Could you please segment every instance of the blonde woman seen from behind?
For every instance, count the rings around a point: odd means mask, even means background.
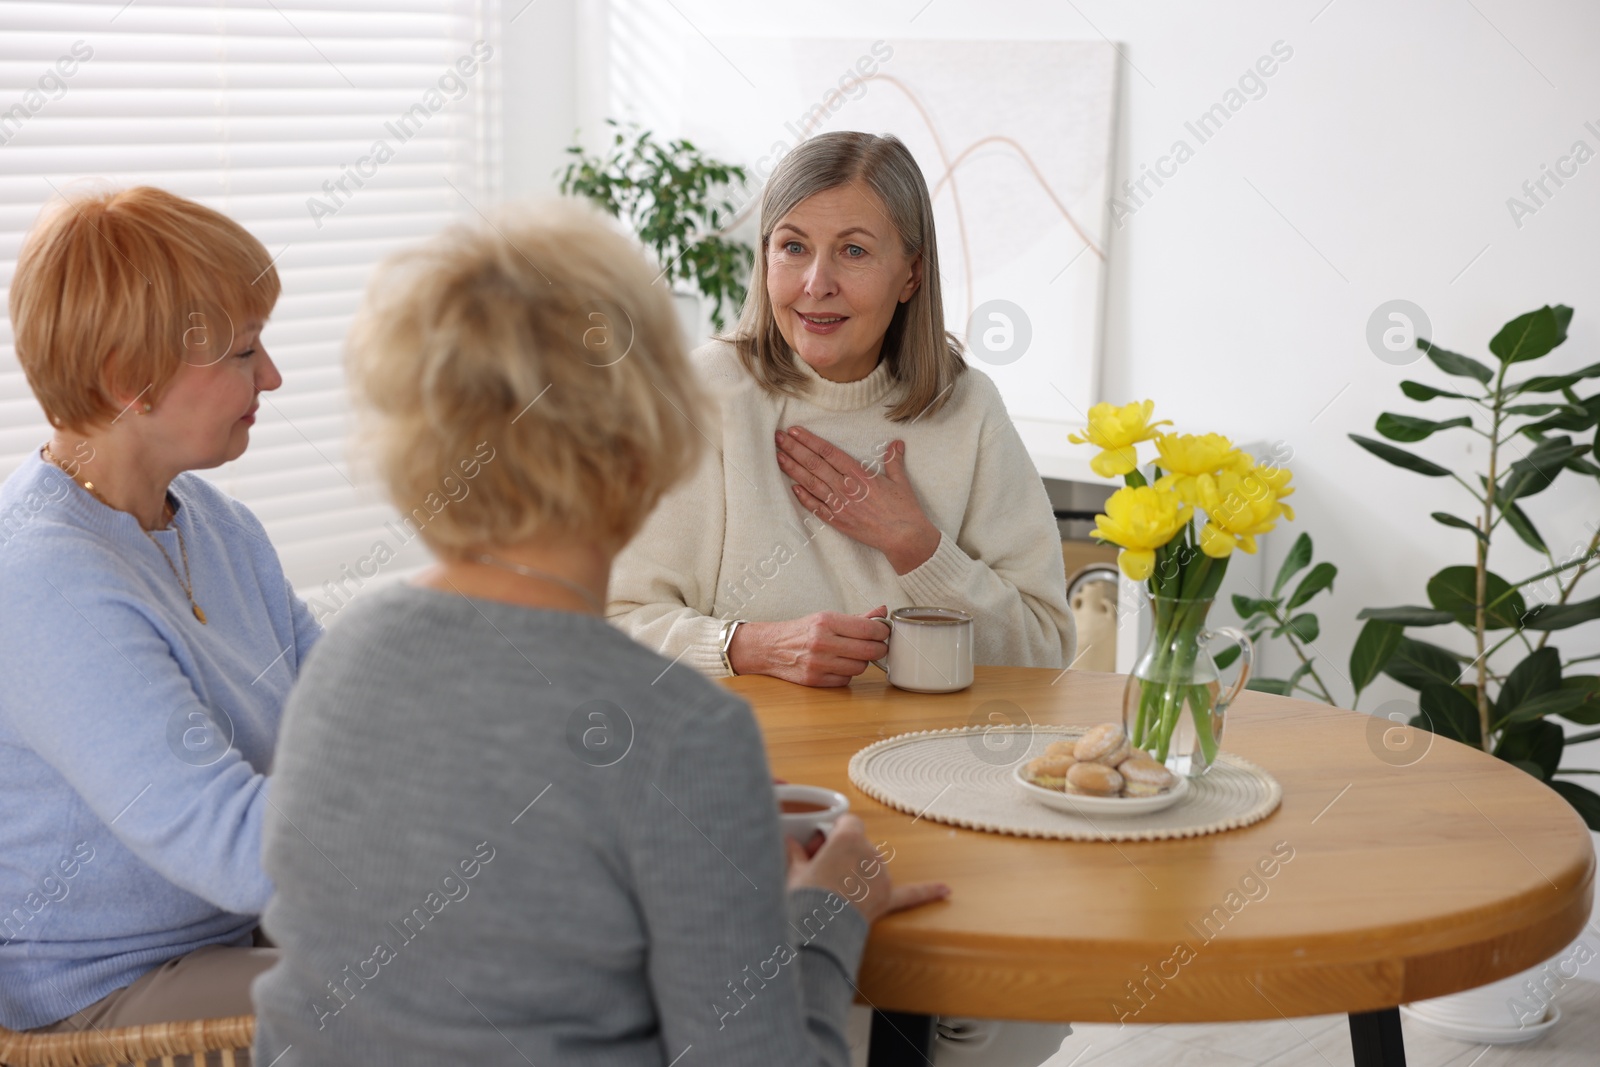
[[[374,278],[350,340],[348,371],[371,455],[391,499],[404,514],[452,471],[468,476],[467,487],[420,530],[438,564],[345,610],[292,696],[275,770],[281,786],[266,832],[264,865],[278,887],[264,919],[281,961],[256,984],[258,1063],[330,1064],[549,1063],[667,1066],[686,1054],[699,1063],[844,1064],[852,983],[871,921],[948,894],[943,885],[894,885],[859,820],[846,816],[813,857],[783,840],[760,733],[747,705],[706,678],[631,641],[603,619],[612,557],[698,458],[706,401],[688,369],[670,302],[633,244],[587,210],[555,205],[511,210],[393,257]],[[594,331],[598,314],[631,341],[621,360]]]

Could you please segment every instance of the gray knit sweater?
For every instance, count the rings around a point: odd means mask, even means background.
[[[259,1017],[255,1062],[286,1067],[317,1064],[771,1064],[848,1063],[843,1028],[868,924],[849,902],[816,889],[786,894],[784,854],[761,737],[746,704],[696,673],[640,647],[602,620],[399,586],[352,606],[317,648],[289,701],[276,760],[263,859],[276,888],[263,922],[283,957],[252,989]]]

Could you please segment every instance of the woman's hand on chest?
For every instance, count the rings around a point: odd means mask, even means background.
[[[883,553],[898,574],[905,574],[927,562],[939,545],[940,531],[927,517],[905,472],[905,442],[893,440],[874,471],[868,469],[843,450],[797,425],[775,433],[776,460],[781,471],[790,479],[795,497],[808,512],[851,538]]]

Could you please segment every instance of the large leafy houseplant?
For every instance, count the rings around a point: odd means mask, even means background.
[[[1600,496],[1592,479],[1600,479],[1600,438],[1576,440],[1600,423],[1600,393],[1581,398],[1576,391],[1586,379],[1600,377],[1600,362],[1565,374],[1520,376],[1521,365],[1541,359],[1566,340],[1571,308],[1546,306],[1509,321],[1488,344],[1496,365],[1448,351],[1420,337],[1416,344],[1438,370],[1464,382],[1457,392],[1410,380],[1400,386],[1412,401],[1453,403],[1462,413],[1437,421],[1406,414],[1381,413],[1375,429],[1387,442],[1353,434],[1356,444],[1389,463],[1427,477],[1454,479],[1472,500],[1471,519],[1440,510],[1430,517],[1470,537],[1472,563],[1444,567],[1426,583],[1427,604],[1368,608],[1350,663],[1357,694],[1381,672],[1418,692],[1419,713],[1411,724],[1490,752],[1549,784],[1579,812],[1591,829],[1600,829],[1600,794],[1557,776],[1598,773],[1561,767],[1564,746],[1600,738],[1600,729],[1567,736],[1555,716],[1581,726],[1600,726],[1600,676],[1570,670],[1580,663],[1600,660],[1600,653],[1563,659],[1550,634],[1600,617],[1600,597],[1573,599],[1578,582],[1593,572],[1600,547],[1600,526],[1591,521],[1592,536],[1557,558],[1522,504],[1547,490],[1567,471],[1583,477],[1561,499],[1582,514],[1600,515]],[[1470,479],[1399,445],[1454,431],[1475,434],[1484,440],[1487,468]],[[1512,582],[1489,568],[1496,535],[1509,529],[1549,564],[1528,577]],[[1407,633],[1408,629],[1461,625],[1470,633],[1473,655],[1464,655]]]
[[[607,120],[614,133],[604,154],[588,155],[576,144],[566,149],[574,157],[559,178],[560,193],[585,197],[630,226],[642,243],[652,251],[669,287],[682,280],[709,301],[712,325],[720,332],[726,324],[725,306],[737,312],[744,300],[753,254],[750,245],[727,237],[723,228],[732,224],[738,208],[730,194],[748,178],[744,168],[707,157],[686,139],[658,142],[649,131]]]

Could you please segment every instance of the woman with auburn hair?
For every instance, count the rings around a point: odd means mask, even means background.
[[[765,674],[811,686],[843,686],[886,652],[886,608],[913,605],[960,608],[973,613],[976,663],[1066,667],[1074,659],[1075,639],[1055,521],[1045,488],[990,379],[964,362],[959,341],[944,330],[932,207],[920,169],[899,139],[838,131],[811,138],[786,155],[764,188],[760,215],[761,244],[740,322],[733,333],[694,352],[694,367],[720,400],[720,429],[705,423],[717,445],[690,480],[667,497],[619,560],[608,616],[643,644],[712,676]]]
[[[259,336],[279,294],[279,281],[264,247],[238,224],[210,209],[155,188],[66,197],[45,210],[23,245],[8,296],[17,356],[54,432],[0,487],[0,752],[0,983],[0,1023],[13,1029],[75,1030],[247,1013],[249,981],[272,962],[272,950],[250,946],[272,886],[260,864],[259,842],[282,703],[321,629],[290,588],[260,524],[250,511],[192,472],[236,460],[246,449],[260,395],[282,381]]]
[[[265,864],[278,889],[264,916],[281,961],[257,982],[256,1061],[302,1064],[632,1064],[718,1063],[847,1063],[843,1027],[868,926],[877,916],[944,896],[943,886],[895,886],[858,820],[846,815],[812,857],[783,838],[761,737],[747,705],[722,688],[632,642],[603,619],[611,560],[660,498],[697,460],[705,401],[688,368],[671,304],[633,244],[593,213],[570,204],[509,211],[393,257],[374,278],[350,338],[347,364],[370,455],[401,512],[446,471],[461,470],[471,488],[420,530],[438,565],[349,607],[290,697],[275,775],[280,790],[266,827]]]

